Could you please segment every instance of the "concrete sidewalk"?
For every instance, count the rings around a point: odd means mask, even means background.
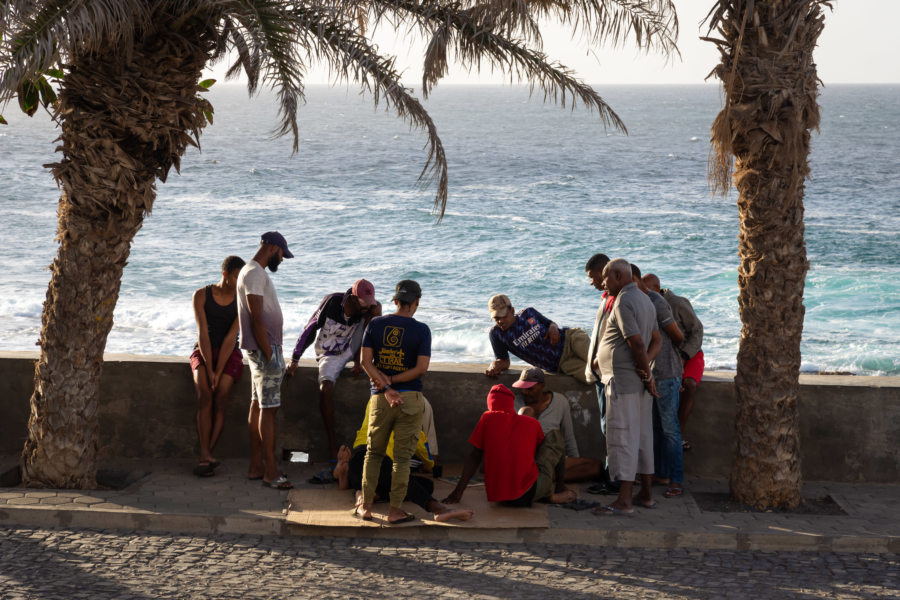
[[[622,547],[751,550],[838,551],[885,553],[900,553],[900,484],[805,483],[804,498],[832,498],[846,515],[814,515],[767,513],[708,512],[701,509],[696,497],[704,493],[728,491],[726,481],[688,480],[683,498],[663,499],[663,488],[653,488],[659,504],[656,510],[638,509],[632,517],[597,517],[589,511],[577,511],[548,506],[550,528],[475,529],[439,527],[392,528],[321,527],[301,526],[285,523],[287,492],[274,491],[246,478],[247,460],[231,459],[224,461],[213,478],[193,477],[191,461],[123,461],[109,467],[141,477],[122,491],[39,490],[0,486],[0,525],[64,528],[92,528],[198,534],[221,533],[368,537],[411,540],[433,539],[505,543],[532,542]],[[281,465],[296,486],[315,487],[305,481],[324,465]],[[575,485],[581,499],[606,503],[611,497],[586,494],[586,484]],[[481,493],[473,488],[466,493]]]

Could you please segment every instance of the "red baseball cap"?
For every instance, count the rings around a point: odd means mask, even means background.
[[[351,290],[353,295],[360,299],[364,306],[371,306],[376,303],[375,296],[375,290],[372,283],[365,279],[360,279],[354,283]]]

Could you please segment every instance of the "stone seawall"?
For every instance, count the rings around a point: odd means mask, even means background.
[[[800,414],[802,469],[806,480],[900,483],[900,377],[866,377],[804,374],[801,378]],[[106,355],[101,391],[100,454],[107,457],[182,458],[196,456],[195,399],[187,358],[122,355]],[[434,407],[441,458],[446,462],[461,462],[468,450],[467,439],[485,406],[486,393],[495,382],[480,374],[484,366],[434,363],[425,379],[425,394]],[[695,450],[685,454],[686,474],[706,477],[728,477],[733,445],[734,398],[732,373],[714,372],[705,374],[686,433]],[[277,451],[288,448],[307,451],[316,462],[328,457],[318,404],[315,362],[305,359],[293,378],[286,378],[278,418]],[[19,454],[25,441],[36,352],[1,352],[0,365],[0,455]],[[548,388],[565,396],[571,405],[581,456],[604,456],[604,442],[599,430],[599,414],[594,387],[584,385],[567,376],[548,376]],[[368,395],[368,380],[345,371],[337,384],[334,397],[338,439],[351,443],[361,422]],[[244,376],[234,388],[229,399],[225,430],[215,453],[220,457],[247,457],[248,450],[246,419],[249,397],[249,373],[246,366]],[[515,369],[499,379],[510,386],[519,373]]]

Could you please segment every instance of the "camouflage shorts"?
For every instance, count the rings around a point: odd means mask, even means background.
[[[280,397],[281,385],[285,371],[285,364],[281,346],[272,344],[272,357],[267,363],[263,350],[248,350],[247,353],[251,376],[251,403],[257,403],[262,408],[275,408],[280,406],[281,401]]]

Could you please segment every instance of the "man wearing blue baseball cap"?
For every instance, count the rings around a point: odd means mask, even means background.
[[[251,261],[242,268],[237,280],[237,292],[241,348],[246,349],[251,375],[251,402],[248,424],[251,452],[248,475],[249,479],[262,479],[264,486],[282,490],[293,487],[290,481],[275,468],[275,415],[280,405],[280,390],[285,368],[285,363],[282,349],[283,315],[273,283],[265,270],[276,272],[283,259],[293,257],[283,236],[275,230],[262,234],[259,248]]]

